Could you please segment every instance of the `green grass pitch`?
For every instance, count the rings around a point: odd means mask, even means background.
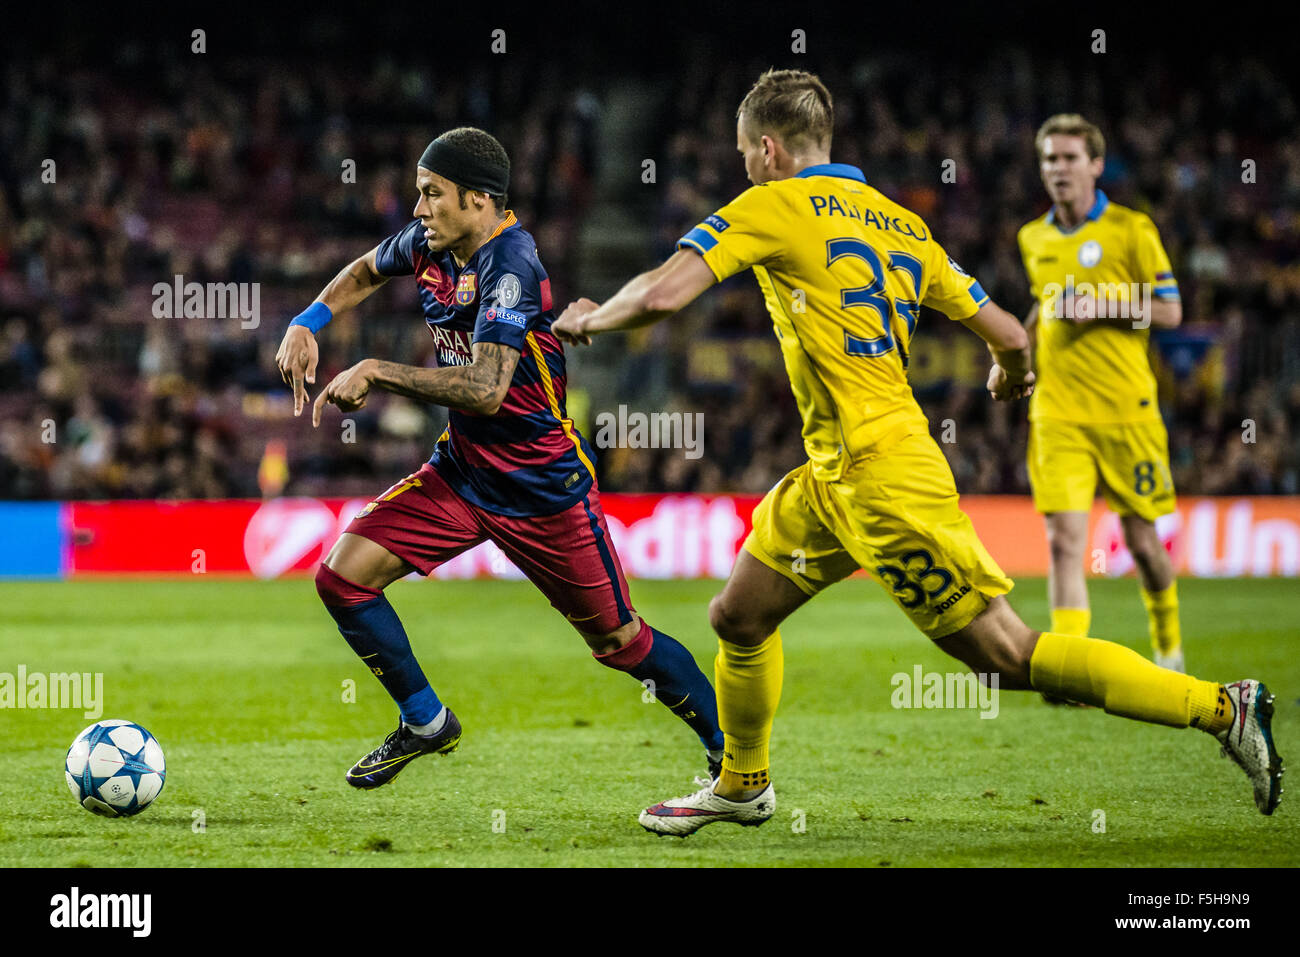
[[[710,827],[685,840],[647,835],[635,822],[642,806],[695,789],[691,777],[705,771],[699,742],[631,679],[595,664],[579,638],[526,582],[401,582],[389,589],[431,682],[466,727],[459,752],[418,760],[388,787],[356,792],[342,780],[345,770],[395,726],[395,708],[335,630],[308,580],[265,582],[194,580],[0,584],[0,672],[104,672],[105,718],[124,716],[156,734],[168,756],[168,781],[157,803],[133,819],[103,820],[76,807],[62,778],[64,751],[89,720],[74,710],[0,710],[0,866],[764,866],[1195,866],[1300,864],[1300,803],[1287,799],[1270,819],[1256,812],[1245,777],[1201,732],[1140,725],[1093,710],[1047,707],[1034,694],[1003,693],[995,720],[971,710],[897,710],[891,706],[893,674],[955,670],[868,580],[843,583],[803,608],[783,628],[787,674],[772,743],[778,812],[763,828]],[[1187,659],[1193,673],[1222,680],[1260,676],[1277,694],[1276,740],[1283,756],[1300,761],[1300,584],[1289,580],[1187,581],[1180,584]],[[632,597],[647,620],[685,642],[710,675],[715,644],[705,618],[714,582],[633,582]],[[1146,626],[1134,580],[1091,582],[1095,633],[1147,651]],[[1044,582],[1022,580],[1011,598],[1029,622],[1045,626]],[[347,680],[355,681],[355,703],[344,701]]]

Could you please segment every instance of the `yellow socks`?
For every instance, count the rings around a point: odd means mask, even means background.
[[[768,786],[769,740],[774,716],[780,699],[783,677],[783,653],[779,629],[759,645],[751,647],[740,646],[720,639],[718,655],[715,660],[715,682],[720,724],[725,734],[725,750],[719,787],[726,792],[760,790]]]
[[[1054,608],[1051,612],[1051,632],[1056,634],[1086,636],[1089,630],[1091,617],[1090,610],[1086,608]]]
[[[1228,692],[1223,685],[1199,680],[1189,699],[1190,715],[1189,726],[1200,728],[1213,734],[1217,734],[1233,723],[1234,709],[1228,697]]]
[[[1181,644],[1181,638],[1176,580],[1163,590],[1153,593],[1142,587],[1141,596],[1148,615],[1150,636],[1153,648],[1161,654],[1168,655],[1178,650]]]
[[[1233,710],[1222,685],[1164,669],[1124,646],[1092,638],[1045,632],[1040,636],[1030,662],[1033,689],[1103,708],[1111,714],[1177,727],[1194,726],[1215,734],[1230,724]]]

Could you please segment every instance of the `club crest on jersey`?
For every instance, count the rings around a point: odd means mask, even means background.
[[[1103,250],[1100,243],[1095,240],[1089,240],[1080,246],[1078,252],[1078,260],[1081,265],[1088,268],[1096,266],[1102,257]]]
[[[475,300],[477,291],[476,286],[476,275],[472,270],[461,275],[456,288],[456,303],[461,306],[468,306]]]

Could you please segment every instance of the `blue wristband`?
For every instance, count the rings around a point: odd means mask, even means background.
[[[332,312],[324,303],[319,301],[314,303],[292,320],[289,326],[303,326],[315,334],[332,320]]]

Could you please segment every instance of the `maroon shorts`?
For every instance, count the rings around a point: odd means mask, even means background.
[[[612,545],[596,488],[568,509],[552,515],[519,517],[501,515],[475,506],[456,493],[428,463],[375,499],[350,524],[346,531],[372,540],[427,575],[440,565],[485,540],[491,540],[580,632],[605,636],[635,619],[620,561]]]

